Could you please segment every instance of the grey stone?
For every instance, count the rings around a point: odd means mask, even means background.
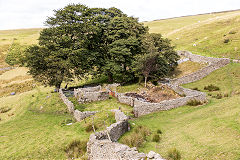
[[[111,110],[116,113],[115,114],[115,118],[117,122],[109,126],[105,131],[97,132],[91,135],[87,144],[87,148],[88,158],[91,160],[96,160],[94,159],[103,160],[109,160],[126,159],[137,160],[141,160],[146,158],[146,155],[143,153],[139,153],[135,147],[134,148],[130,148],[129,146],[115,142],[116,141],[118,140],[120,136],[124,134],[127,130],[128,123],[126,119],[117,117],[118,115],[122,116],[121,111],[119,110]],[[109,134],[111,140],[107,139]],[[127,117],[126,115],[122,117]],[[119,115],[117,114],[120,113]]]
[[[156,153],[152,151],[150,151],[147,155],[147,157],[151,159],[154,158],[154,157]]]
[[[74,113],[74,118],[78,121],[80,121],[90,116],[94,115],[99,111],[86,111],[82,112],[78,110],[75,110]]]

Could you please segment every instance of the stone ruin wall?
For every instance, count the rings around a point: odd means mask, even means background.
[[[129,96],[125,96],[125,94],[123,93],[118,93],[116,92],[115,94],[117,98],[120,103],[126,104],[133,107],[134,105],[134,100],[135,98]]]
[[[90,116],[94,115],[99,111],[86,111],[82,112],[78,110],[75,110],[73,114],[74,118],[78,121],[80,121]]]
[[[177,93],[186,95],[185,97],[181,97],[176,99],[169,100],[165,100],[159,103],[152,103],[136,99],[134,101],[134,113],[136,117],[142,116],[154,112],[168,110],[182,106],[186,105],[190,100],[195,100],[203,102],[203,103],[207,101],[207,97],[205,93],[193,90],[192,90],[177,86],[171,86],[172,89]],[[180,89],[180,93],[179,91]]]
[[[149,158],[154,159],[163,160],[160,155],[152,151],[150,157],[147,155],[143,153],[139,153],[135,147],[131,149],[128,145],[121,144],[116,141],[126,132],[127,132],[129,128],[128,123],[128,118],[124,113],[119,110],[111,110],[116,113],[115,114],[115,118],[117,122],[108,127],[107,128],[106,130],[92,134],[90,136],[87,146],[88,159],[91,160],[96,160],[94,159],[101,160],[115,160],[130,159],[134,160],[147,159]]]
[[[178,53],[180,56],[184,56],[188,58],[189,58],[190,61],[201,63],[203,62],[208,64],[209,65],[195,72],[184,76],[180,78],[171,79],[169,83],[171,84],[178,85],[185,84],[200,80],[201,79],[208,75],[212,72],[230,63],[230,59],[226,58],[216,58],[208,57],[192,54],[191,52],[185,51],[178,51]]]
[[[59,94],[61,98],[66,105],[68,109],[68,110],[70,113],[74,113],[74,107],[73,103],[69,100],[68,99],[63,92],[63,91],[61,88],[59,91]]]
[[[85,103],[97,101],[105,100],[109,99],[109,92],[107,91],[101,91],[101,89],[102,89],[100,85],[99,86],[93,87],[82,88],[74,89],[74,95],[77,99],[79,103]]]
[[[59,94],[61,98],[66,105],[68,109],[69,113],[73,114],[74,118],[78,121],[80,121],[86,118],[87,117],[92,116],[90,115],[94,115],[98,112],[96,111],[86,111],[82,112],[78,110],[75,110],[74,104],[67,98],[65,94],[64,94],[62,89],[60,89],[59,92]]]
[[[148,102],[142,99],[139,99],[128,96],[123,95],[125,94],[119,93],[118,92],[117,97],[120,103],[127,104],[131,106],[133,106],[134,115],[137,117],[159,111],[168,110],[182,106],[186,105],[190,100],[197,100],[202,102],[206,102],[207,101],[207,97],[205,93],[189,89],[174,85],[168,84],[167,85],[171,88],[177,93],[181,95],[185,95],[185,97],[181,97],[176,99],[169,100],[165,100],[159,103],[154,103]]]

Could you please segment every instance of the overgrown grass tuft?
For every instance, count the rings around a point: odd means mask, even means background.
[[[160,142],[161,138],[160,138],[159,134],[154,134],[152,138],[153,143],[154,142],[158,142],[156,143]]]
[[[73,140],[75,141],[73,141],[64,148],[64,150],[68,158],[73,159],[79,158],[83,159],[87,159],[86,155],[87,147],[87,141]]]
[[[202,102],[195,99],[189,101],[188,100],[187,105],[192,106],[196,106],[204,104]]]
[[[94,132],[94,131],[95,128],[95,131],[99,128],[94,124],[95,125],[89,124],[88,124],[85,129],[86,132]],[[93,125],[94,127],[94,128],[93,130]]]
[[[158,129],[157,132],[158,134],[162,134],[162,130],[160,129]]]
[[[179,151],[175,148],[171,149],[168,151],[168,160],[180,160],[181,159],[181,155]]]
[[[222,99],[223,97],[224,96],[220,93],[218,93],[214,96],[211,97],[218,99]]]
[[[204,90],[212,91],[216,91],[220,90],[220,88],[212,84],[209,85],[204,87]]]
[[[122,143],[127,145],[131,147],[135,147],[138,148],[142,146],[143,146],[144,142],[148,141],[147,140],[147,138],[151,133],[149,129],[147,127],[143,126],[140,125],[133,129],[133,132],[129,134],[130,135],[124,137],[121,141]]]

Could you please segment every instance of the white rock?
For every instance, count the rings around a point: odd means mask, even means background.
[[[72,125],[74,123],[68,123],[70,124],[65,124],[68,125]]]
[[[157,153],[155,153],[154,158],[155,159],[162,159],[161,155]]]
[[[156,153],[152,151],[150,151],[147,155],[148,158],[154,158],[154,157]]]

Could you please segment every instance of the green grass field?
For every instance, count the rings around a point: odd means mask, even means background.
[[[194,53],[208,56],[217,57],[227,57],[235,59],[240,59],[240,37],[240,27],[239,29],[240,21],[240,11],[233,11],[235,12],[218,13],[193,16],[184,17],[162,20],[149,22],[145,22],[145,25],[150,27],[150,32],[155,33],[161,33],[165,37],[170,38],[178,50],[188,50]],[[224,43],[224,39],[229,39],[229,43]],[[196,44],[196,46],[192,45]]]

